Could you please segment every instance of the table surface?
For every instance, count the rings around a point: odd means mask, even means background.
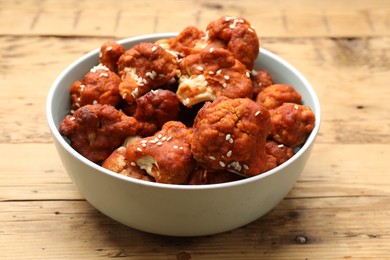
[[[390,28],[390,0],[343,0],[321,1],[300,0],[250,1],[213,0],[185,1],[174,0],[156,1],[133,0],[127,1],[86,0],[82,1],[32,0],[16,1],[0,0],[0,222],[0,259],[103,259],[107,258],[140,259],[390,259]],[[265,216],[243,227],[225,233],[201,237],[168,237],[141,232],[119,224],[94,209],[77,190],[67,175],[56,153],[45,119],[45,100],[51,84],[59,73],[74,60],[109,39],[117,39],[149,33],[179,31],[189,24],[204,28],[208,22],[226,14],[244,17],[254,25],[261,40],[261,46],[279,55],[300,70],[312,84],[319,97],[322,108],[322,126],[310,159],[298,181],[286,198]]]

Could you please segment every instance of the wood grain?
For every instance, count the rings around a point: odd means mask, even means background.
[[[329,1],[291,0],[264,1],[260,0],[207,0],[191,1],[173,0],[159,1],[127,0],[107,1],[101,0],[39,1],[35,0],[15,1],[0,0],[0,259],[99,259],[103,258],[150,259],[390,259],[390,163],[388,157],[390,153],[390,87],[390,2],[386,0],[333,0]],[[322,112],[322,126],[309,162],[292,191],[277,207],[263,217],[246,226],[222,234],[200,237],[177,238],[148,234],[124,226],[103,215],[86,202],[68,177],[56,153],[45,119],[45,103],[48,90],[58,74],[73,61],[89,51],[99,47],[106,40],[158,32],[179,31],[189,24],[205,28],[208,22],[225,14],[245,17],[255,26],[261,41],[261,46],[279,55],[301,71],[312,84],[320,99]]]

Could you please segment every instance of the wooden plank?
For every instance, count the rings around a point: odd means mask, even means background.
[[[287,198],[328,197],[379,196],[385,196],[390,197],[390,179],[388,175],[389,163],[387,159],[390,149],[390,145],[344,144],[326,144],[316,143],[308,163],[295,186]],[[0,201],[31,200],[66,200],[83,199],[67,175],[56,152],[54,144],[34,144],[0,144],[0,158],[8,164],[0,164]],[[40,155],[36,156],[38,151]]]
[[[381,38],[357,39],[308,39],[304,38],[280,40],[273,38],[265,38],[260,41],[263,47],[279,55],[301,71],[309,80],[318,94],[322,107],[323,122],[321,128],[321,134],[317,142],[328,143],[389,143],[390,137],[390,116],[388,112],[390,110],[388,80],[390,76],[390,52],[387,46],[390,44],[390,38]],[[53,81],[65,67],[85,53],[100,46],[107,38],[68,38],[64,39],[53,37],[10,37],[0,37],[0,53],[3,57],[0,61],[0,86],[1,90],[0,95],[2,100],[12,100],[12,102],[3,102],[0,117],[0,143],[50,142],[50,136],[44,112],[47,93]],[[21,70],[28,81],[20,80]]]
[[[75,186],[71,181],[66,173],[56,152],[54,144],[37,144],[0,144],[0,157],[2,162],[0,165],[0,201],[31,200],[77,200],[83,198],[77,190]]]
[[[263,217],[244,227],[228,232],[212,236],[179,238],[154,235],[141,232],[123,226],[101,214],[84,201],[47,201],[0,203],[0,259],[92,259],[102,257],[110,258],[121,257],[128,259],[187,259],[235,259],[256,259],[263,257],[270,259],[289,259],[293,256],[299,259],[314,259],[371,258],[373,251],[378,259],[385,259],[389,254],[390,233],[388,216],[390,209],[387,197],[362,197],[299,199],[283,200],[276,208]]]
[[[116,37],[122,38],[136,35],[159,32],[180,31],[187,25],[195,25],[204,29],[209,22],[223,15],[232,15],[245,17],[257,27],[262,37],[311,37],[315,36],[336,37],[372,36],[389,35],[390,31],[389,21],[390,3],[385,0],[370,1],[358,0],[352,4],[348,1],[327,1],[320,3],[309,1],[299,1],[293,2],[285,0],[276,5],[271,1],[254,1],[246,0],[238,4],[233,1],[225,1],[219,0],[212,3],[205,1],[191,1],[169,0],[160,5],[158,1],[145,1],[137,0],[130,3],[126,1],[117,1],[113,4],[102,0],[80,2],[67,1],[63,2],[53,1],[45,1],[38,4],[32,0],[26,0],[22,6],[16,1],[1,0],[0,5],[0,34],[7,35],[38,35]]]

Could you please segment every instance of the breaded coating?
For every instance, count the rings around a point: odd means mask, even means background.
[[[126,50],[124,47],[116,42],[112,41],[108,41],[103,44],[100,49],[99,58],[99,63],[102,64],[108,68],[113,72],[117,72],[118,67],[117,64],[119,58]]]
[[[206,169],[215,170],[228,170],[246,176],[252,176],[260,174],[265,170],[267,161],[265,150],[265,142],[270,129],[270,116],[268,110],[258,104],[249,98],[231,99],[224,97],[219,97],[212,103],[208,102],[201,108],[195,120],[193,129],[194,133],[191,145],[191,150],[195,159]]]
[[[86,105],[76,110],[73,115],[67,115],[60,125],[59,130],[60,134],[68,138],[72,147],[83,156],[95,163],[100,163],[108,157],[113,151],[115,149],[121,145],[127,136],[136,135],[137,131],[137,120],[132,117],[128,117],[124,113],[117,110],[112,106],[97,104],[95,105]]]
[[[215,100],[218,96],[224,96],[230,98],[235,98],[252,97],[252,84],[249,73],[244,65],[231,54],[231,52],[221,48],[215,49],[205,49],[199,53],[187,56],[180,61],[179,65],[181,72],[178,89],[176,93],[183,105],[189,107],[202,102]]]
[[[154,182],[154,178],[146,174],[146,172],[135,165],[133,165],[125,158],[125,154],[126,148],[122,146],[118,148],[103,162],[102,167],[125,176],[131,177],[137,179],[152,182]]]
[[[199,41],[206,36],[206,33],[194,26],[188,26],[175,37],[173,38],[160,40],[155,43],[159,45],[168,51],[173,52],[180,57],[184,57],[194,53],[196,51],[194,49]]]
[[[88,104],[105,104],[115,106],[121,101],[121,97],[119,93],[119,88],[120,80],[119,76],[115,73],[111,71],[103,65],[99,64],[91,69],[84,77],[82,81],[75,81],[70,89],[71,105],[71,109],[74,110],[78,109],[78,108]]]
[[[139,140],[132,143],[126,148],[125,158],[129,161],[131,165],[135,165],[144,170],[159,183],[180,184],[185,183],[188,177],[195,167],[195,163],[190,150],[190,144],[192,137],[192,130],[185,127],[185,125],[177,121],[170,121],[165,123],[161,130],[154,135]]]
[[[262,105],[268,109],[273,109],[285,103],[292,103],[301,104],[302,100],[301,96],[295,89],[295,88],[289,85],[281,84],[275,84],[266,88],[259,93],[256,99],[256,102]]]
[[[121,77],[122,81],[119,86],[119,91],[123,99],[132,104],[139,97],[152,90],[167,84],[177,76],[179,72],[177,68],[177,62],[176,57],[165,50],[160,46],[153,43],[143,42],[134,46],[123,54],[118,61],[118,72]]]
[[[282,144],[276,142],[272,140],[268,140],[266,143],[265,147],[267,155],[273,156],[274,157],[276,161],[276,165],[280,165],[285,162],[289,159],[294,155],[294,151],[292,148]]]
[[[224,43],[229,51],[233,53],[233,55],[245,65],[248,70],[252,70],[254,66],[254,62],[259,54],[259,40],[257,36],[256,32],[249,22],[242,18],[224,16],[210,23],[209,24],[206,29],[209,43],[215,41],[219,44]]]
[[[310,107],[304,105],[300,105],[293,103],[283,103],[282,105],[274,109],[270,110],[271,118],[271,124],[272,126],[270,134],[273,139],[280,143],[288,146],[293,147],[303,144],[308,136],[314,128],[315,116]]]
[[[159,89],[157,90],[152,90],[136,100],[137,105],[136,110],[134,116],[139,122],[145,122],[139,128],[139,134],[143,136],[153,135],[157,129],[161,129],[164,124],[169,121],[173,121],[177,120],[179,115],[180,109],[180,103],[175,93],[168,90]],[[155,127],[151,126],[154,125]]]
[[[251,76],[253,87],[253,97],[257,97],[258,94],[265,88],[269,86],[274,84],[273,80],[268,71],[264,70],[257,71],[252,69]]]

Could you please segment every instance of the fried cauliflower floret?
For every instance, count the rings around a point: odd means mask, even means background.
[[[274,109],[270,110],[271,118],[271,123],[272,127],[270,133],[273,139],[280,143],[288,146],[293,147],[303,144],[308,136],[314,128],[315,116],[310,107],[293,103],[283,103],[282,105]]]
[[[135,165],[133,165],[125,158],[125,154],[126,148],[122,146],[118,148],[103,162],[102,167],[125,176],[131,177],[137,179],[152,182],[154,182],[154,180],[151,176],[147,175],[144,171]]]
[[[275,161],[276,165],[280,165],[285,162],[289,159],[294,155],[294,150],[290,147],[287,146],[283,144],[278,143],[272,140],[268,140],[270,141],[267,141],[265,146],[267,155],[269,155],[275,158]]]
[[[301,104],[302,100],[301,96],[292,86],[283,84],[276,84],[268,87],[261,91],[256,98],[256,102],[262,105],[268,109],[273,109],[285,103],[292,103]]]
[[[202,102],[215,100],[218,96],[224,96],[230,98],[235,98],[252,97],[252,84],[245,66],[228,51],[221,48],[211,49],[205,49],[199,53],[187,56],[179,62],[179,67],[181,71],[181,75],[179,79],[179,85],[176,94],[183,105],[189,107]]]
[[[74,110],[85,105],[90,104],[105,104],[115,106],[121,101],[121,97],[119,94],[119,88],[120,80],[119,76],[115,73],[111,71],[103,65],[99,64],[91,69],[84,77],[82,81],[75,81],[70,89],[71,105],[71,109]]]
[[[194,26],[188,26],[175,37],[173,38],[160,40],[155,43],[159,45],[165,49],[172,52],[181,57],[187,56],[193,53],[195,48],[197,44],[201,39],[205,37],[205,32],[201,30]]]
[[[108,41],[103,44],[100,49],[99,58],[99,63],[102,64],[111,70],[109,71],[116,72],[118,68],[117,63],[119,58],[126,50],[124,47],[116,42],[112,41]]]
[[[249,22],[242,18],[224,16],[210,23],[209,24],[206,29],[208,38],[208,42],[212,43],[215,42],[220,45],[222,42],[226,47],[226,49],[233,53],[234,57],[241,61],[245,65],[248,70],[252,70],[254,66],[254,62],[259,54],[259,40],[257,36],[256,32]]]
[[[193,170],[195,165],[190,148],[190,144],[192,136],[192,130],[185,127],[185,125],[177,121],[170,121],[165,123],[161,130],[153,136],[147,137],[132,143],[126,148],[125,158],[129,161],[131,165],[135,165],[154,178],[158,183],[181,184],[185,182],[190,174]]]
[[[251,74],[251,78],[253,86],[253,97],[257,97],[258,94],[265,88],[269,86],[274,84],[273,80],[268,71],[264,70],[256,71],[257,70],[252,70]]]
[[[152,90],[136,100],[137,105],[136,110],[134,116],[138,121],[142,123],[139,129],[139,133],[143,136],[147,136],[153,134],[164,125],[167,121],[174,121],[178,118],[180,110],[180,103],[175,93],[168,90],[159,89],[157,90]]]
[[[212,102],[206,103],[200,110],[195,120],[193,129],[194,133],[191,145],[191,150],[195,159],[206,169],[215,170],[225,170],[240,174],[248,177],[260,174],[265,170],[267,161],[265,150],[265,142],[270,129],[269,111],[252,100],[247,98],[231,99],[225,97],[221,97]]]
[[[119,86],[119,91],[123,99],[132,104],[139,97],[153,89],[155,89],[167,84],[172,80],[174,80],[178,73],[176,57],[165,50],[160,46],[153,43],[143,42],[134,46],[123,54],[118,61],[118,72],[121,77],[122,81]]]
[[[127,136],[136,135],[137,131],[137,120],[131,117],[126,116],[125,114],[115,109],[114,106],[97,104],[95,105],[86,105],[76,110],[73,115],[67,115],[61,123],[59,128],[59,132],[70,140],[70,143],[73,148],[82,155],[93,162],[100,163],[108,157],[112,152],[115,149],[121,145]]]

